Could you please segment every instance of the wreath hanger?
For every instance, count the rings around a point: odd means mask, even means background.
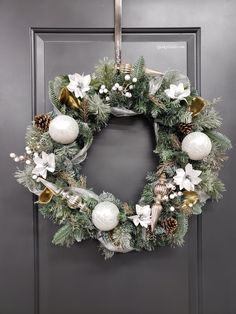
[[[122,0],[115,0],[114,20],[115,20],[114,24],[115,28],[114,32],[115,38],[114,46],[115,54],[115,65],[117,70],[121,72],[129,74],[132,71],[133,65],[128,63],[122,63],[122,12]],[[164,73],[151,69],[145,68],[145,72],[148,74],[153,75],[159,75],[163,77]]]

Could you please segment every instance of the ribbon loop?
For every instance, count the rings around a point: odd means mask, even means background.
[[[122,0],[115,0],[115,10],[114,14],[115,24],[115,61],[117,66],[119,66],[121,63],[121,43],[122,29],[121,25],[122,17]]]

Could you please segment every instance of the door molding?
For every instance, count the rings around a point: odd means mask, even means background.
[[[48,41],[58,41],[61,35],[73,35],[80,34],[97,35],[114,34],[114,28],[38,28],[32,27],[30,30],[31,56],[31,99],[32,117],[39,111],[46,111],[46,103],[45,98],[46,93],[44,83],[45,47]],[[187,64],[187,72],[191,80],[193,85],[200,93],[201,89],[201,29],[196,27],[183,28],[123,28],[121,33],[125,36],[140,35],[161,35],[164,41],[182,41],[186,42]],[[202,217],[198,216],[191,224],[188,237],[190,246],[189,253],[189,309],[189,314],[198,314],[202,313],[202,297],[203,293],[202,278]],[[39,259],[39,222],[37,206],[35,203],[36,199],[33,197],[33,219],[34,253],[34,314],[40,314],[40,290]],[[48,35],[51,35],[50,40]],[[39,103],[38,99],[42,100]]]

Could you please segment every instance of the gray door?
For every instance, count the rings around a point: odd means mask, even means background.
[[[105,56],[113,58],[113,1],[105,0],[68,1],[58,0],[0,0],[0,47],[1,165],[0,256],[0,314],[154,314],[236,314],[235,292],[236,288],[235,271],[235,222],[234,189],[236,161],[232,158],[228,161],[221,175],[226,184],[228,191],[221,202],[209,204],[202,217],[193,217],[184,247],[175,249],[163,248],[151,253],[146,252],[118,255],[106,263],[97,251],[97,243],[88,241],[69,249],[51,245],[51,239],[56,227],[38,215],[31,194],[17,184],[11,174],[15,166],[7,157],[11,151],[22,152],[24,148],[24,134],[33,114],[51,110],[46,90],[48,80],[61,73],[90,72],[98,61]],[[235,132],[235,93],[236,65],[235,61],[236,45],[235,33],[236,25],[234,16],[236,3],[228,0],[220,1],[128,0],[123,3],[123,59],[133,63],[139,55],[144,55],[148,67],[163,71],[173,67],[188,74],[192,82],[206,98],[221,96],[224,102],[219,108],[224,120],[223,131],[233,139]],[[109,190],[123,200],[136,201],[141,190],[146,171],[154,168],[157,162],[152,155],[153,144],[147,123],[141,119],[113,119],[111,123],[95,141],[84,167],[89,183],[96,191]],[[143,149],[139,154],[135,153],[140,144]],[[124,162],[131,159],[132,163]]]

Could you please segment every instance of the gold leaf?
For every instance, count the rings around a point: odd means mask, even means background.
[[[182,211],[187,214],[192,214],[192,209],[193,205],[195,205],[199,199],[199,195],[194,191],[183,191],[184,199],[183,203],[181,207]]]
[[[60,92],[59,97],[59,101],[64,104],[65,104],[72,109],[79,109],[80,105],[80,100],[75,97],[66,87],[63,87]]]
[[[47,204],[51,201],[53,196],[54,196],[54,194],[50,189],[46,188],[41,192],[41,194],[39,195],[38,202],[36,203],[43,204]]]
[[[205,104],[205,100],[201,97],[197,96],[198,97],[194,97],[191,102],[190,107],[190,112],[192,113],[192,117],[194,117],[198,115],[204,107],[206,103]]]

